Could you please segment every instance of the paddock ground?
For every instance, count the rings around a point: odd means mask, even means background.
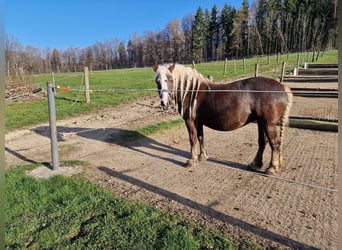
[[[109,108],[99,113],[58,121],[59,141],[59,160],[79,160],[89,162],[90,166],[85,169],[86,176],[93,181],[108,188],[120,196],[140,201],[147,204],[180,214],[190,219],[221,231],[236,240],[246,239],[259,243],[266,248],[279,247],[291,249],[337,249],[337,194],[336,190],[337,186],[337,133],[317,131],[288,127],[285,134],[284,153],[286,169],[280,174],[279,179],[258,175],[247,170],[246,166],[254,157],[257,150],[257,128],[255,123],[231,132],[220,132],[205,128],[204,132],[210,160],[190,169],[181,167],[189,155],[189,144],[186,129],[184,125],[131,142],[123,142],[119,138],[128,131],[151,124],[178,118],[178,115],[171,111],[161,111],[158,107],[159,101],[157,97],[137,100],[128,105]],[[36,127],[12,132],[7,134],[5,139],[6,147],[5,155],[8,168],[24,164],[50,161],[50,144],[48,136],[48,124],[42,124]],[[315,99],[295,96],[293,108],[290,115],[298,115],[337,118],[337,98],[323,98]],[[265,153],[265,168],[269,160],[269,148]]]

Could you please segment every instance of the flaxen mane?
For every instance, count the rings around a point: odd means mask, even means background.
[[[180,111],[181,116],[185,115],[184,114],[184,102],[188,93],[190,94],[189,101],[190,102],[189,107],[189,117],[191,117],[193,112],[196,108],[196,102],[198,93],[201,83],[207,84],[211,82],[208,78],[205,77],[201,74],[195,69],[179,64],[175,64],[169,67],[169,68],[172,73],[173,77],[173,90],[175,93],[174,97],[176,104],[181,104]]]

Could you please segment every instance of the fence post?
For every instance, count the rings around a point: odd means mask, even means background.
[[[58,155],[57,136],[56,119],[55,98],[54,93],[55,87],[53,83],[48,82],[47,85],[47,91],[48,103],[49,111],[50,131],[51,150],[52,164],[52,170],[58,170],[59,166]]]
[[[234,59],[233,63],[234,61],[234,73],[236,73],[236,59]]]
[[[246,66],[245,62],[245,58],[243,58],[243,71],[245,71],[245,66]]]
[[[53,70],[52,72],[52,83],[54,87],[55,85],[55,76]],[[56,91],[53,92],[55,97],[56,97]]]
[[[285,73],[286,62],[284,60],[282,64],[281,77],[280,78],[280,82],[283,82]]]
[[[314,62],[315,54],[315,49],[313,49],[312,60],[310,61]]]
[[[225,59],[224,68],[224,75],[226,75],[227,71],[227,58]]]
[[[318,49],[316,56],[316,60],[315,60],[317,63],[318,59],[320,53],[320,49]]]
[[[255,75],[253,76],[257,77],[258,76],[259,64],[260,63],[256,63],[255,66]]]
[[[300,55],[298,52],[297,57],[297,69],[299,69],[300,59]]]
[[[89,80],[89,75],[88,68],[86,65],[84,68],[84,79],[85,89],[85,93],[86,103],[89,104],[90,102],[90,95]]]

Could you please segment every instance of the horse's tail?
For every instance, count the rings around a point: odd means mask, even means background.
[[[288,123],[290,110],[292,105],[293,99],[293,95],[290,88],[286,86],[284,86],[284,91],[286,92],[288,101],[285,111],[282,116],[281,118],[280,125],[280,133],[279,131],[280,137],[280,155],[282,155],[282,146],[284,133],[285,127]]]

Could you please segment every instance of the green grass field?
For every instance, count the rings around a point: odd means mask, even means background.
[[[152,68],[139,68],[135,69],[126,69],[102,71],[93,71],[90,75],[90,87],[93,91],[91,94],[91,104],[86,104],[84,94],[82,90],[83,84],[83,73],[69,73],[55,74],[54,78],[56,86],[67,86],[72,88],[72,91],[57,90],[56,100],[57,120],[90,112],[95,112],[99,109],[118,104],[128,102],[133,99],[149,95],[157,95],[156,88],[154,81],[154,73]],[[296,67],[298,53],[282,55],[277,60],[277,56],[255,58],[245,59],[245,68],[243,68],[243,60],[228,61],[226,74],[224,74],[224,61],[197,64],[196,69],[205,76],[209,75],[213,77],[214,81],[231,81],[235,79],[254,75],[255,64],[259,61],[259,75],[268,76],[274,78],[279,78],[281,70],[282,61],[287,61],[286,70],[290,70]],[[17,103],[5,105],[5,125],[6,131],[27,127],[48,121],[48,116],[47,99],[38,101],[21,103]],[[319,57],[317,63],[337,63],[338,59],[337,50],[325,52],[323,57]],[[52,81],[52,74],[36,75],[35,78],[36,82],[42,87],[46,89],[46,82]],[[311,54],[305,53],[301,53],[299,63],[302,65],[306,59],[311,59]]]
[[[80,175],[72,177],[57,176],[46,180],[39,180],[26,176],[24,172],[38,166],[30,165],[16,168],[6,172],[6,213],[5,240],[7,249],[140,249],[168,249],[173,250],[182,249],[261,249],[256,245],[244,240],[239,243],[234,243],[217,231],[207,229],[173,214],[135,202],[120,198],[85,179]],[[77,162],[78,166],[83,163]]]

